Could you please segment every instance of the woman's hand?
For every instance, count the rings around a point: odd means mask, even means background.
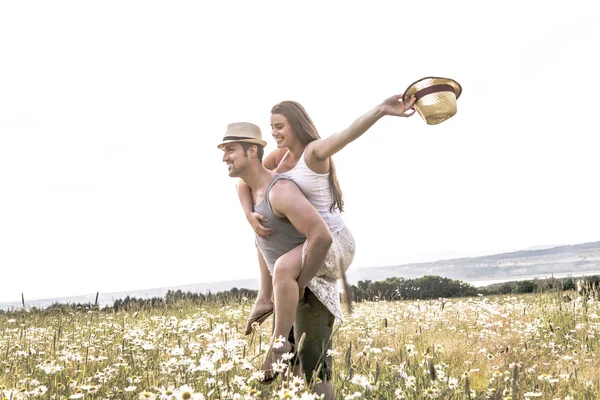
[[[381,111],[383,115],[389,115],[403,117],[408,117],[412,116],[416,112],[413,108],[416,99],[414,95],[409,98],[406,102],[402,100],[403,95],[396,95],[387,99],[380,104]]]
[[[268,219],[260,214],[255,212],[250,213],[246,214],[247,219],[250,224],[257,235],[263,238],[265,238],[269,235],[274,234],[274,229],[263,226],[260,221],[268,222]]]

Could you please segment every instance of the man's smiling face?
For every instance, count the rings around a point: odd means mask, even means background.
[[[249,159],[241,144],[238,142],[226,143],[222,148],[223,152],[223,156],[222,161],[226,163],[228,171],[230,177],[239,177],[247,168]]]

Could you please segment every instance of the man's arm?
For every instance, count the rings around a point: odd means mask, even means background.
[[[304,265],[298,278],[298,284],[300,288],[304,288],[324,264],[328,252],[332,242],[332,236],[324,220],[315,208],[306,198],[295,183],[289,180],[281,179],[274,184],[269,195],[269,199],[274,212],[287,218],[299,232],[307,237],[307,251]]]
[[[252,197],[251,189],[244,181],[240,179],[236,186],[237,193],[245,215],[252,228],[256,234],[264,238],[265,237],[272,234],[275,231],[271,228],[268,228],[262,225],[259,221],[266,221],[265,217],[255,212],[254,211],[254,205]]]

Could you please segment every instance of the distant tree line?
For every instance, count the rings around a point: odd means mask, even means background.
[[[373,282],[369,280],[363,281],[359,281],[356,286],[352,286],[353,292],[353,300],[358,302],[363,301],[369,301],[378,299],[383,300],[404,300],[429,299],[476,296],[478,292],[476,288],[469,284],[464,282],[438,276],[425,276],[420,278],[411,279],[397,278],[388,278],[383,281],[379,281]]]
[[[481,289],[481,294],[516,294],[540,292],[544,292],[549,290],[564,291],[578,290],[578,282],[580,282],[580,286],[591,288],[600,286],[600,276],[594,274],[593,276],[581,277],[553,278],[529,280],[508,282],[491,285]]]
[[[596,288],[600,288],[600,276],[595,275],[582,278],[557,278],[526,280],[501,283],[478,288],[461,281],[438,276],[428,276],[412,279],[408,279],[397,277],[373,282],[369,280],[361,281],[351,287],[353,301],[358,302],[380,300],[422,300],[442,298],[471,297],[479,294],[490,295],[522,294],[526,293],[543,292],[550,290],[559,291],[571,291],[583,286]],[[71,312],[95,310],[104,312],[137,311],[157,309],[164,309],[184,303],[198,305],[209,303],[215,303],[223,305],[240,304],[244,301],[253,301],[257,295],[257,290],[233,288],[229,290],[215,293],[199,293],[169,290],[164,297],[143,298],[127,297],[115,300],[112,305],[101,307],[93,303],[55,303],[44,309],[34,307],[27,309],[28,313],[43,312]],[[22,308],[12,310],[0,310],[0,315],[24,312]]]
[[[394,278],[389,278],[383,281],[372,282],[368,281],[359,281],[357,286],[353,286],[353,300],[358,302],[363,301],[370,301],[375,299],[388,300],[399,300],[430,299],[474,296],[480,294],[488,296],[493,295],[520,294],[544,292],[549,291],[569,291],[576,290],[583,295],[582,289],[588,288],[593,291],[600,292],[600,276],[594,275],[586,277],[551,278],[515,281],[500,283],[477,288],[465,282],[437,276],[426,276],[414,279]],[[600,298],[600,293],[595,294]]]
[[[169,290],[164,297],[140,298],[128,296],[122,299],[118,299],[114,300],[113,304],[101,307],[93,303],[54,303],[47,307],[43,308],[32,307],[27,310],[31,313],[42,312],[70,312],[96,310],[104,312],[137,311],[165,308],[174,305],[185,303],[199,305],[206,303],[215,303],[226,305],[234,303],[241,304],[242,301],[256,298],[258,293],[256,290],[232,288],[230,290],[214,293],[209,292],[205,294],[179,290]],[[8,313],[16,313],[23,312],[23,308],[16,308],[12,310],[0,310],[0,315]]]

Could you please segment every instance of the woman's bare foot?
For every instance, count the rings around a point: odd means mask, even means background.
[[[291,360],[287,358],[284,359],[283,355],[287,353],[294,353],[294,346],[288,341],[281,337],[272,339],[272,342],[263,361],[262,370],[265,374],[265,378],[262,383],[270,383],[278,375],[278,371],[273,371],[273,363],[281,363],[286,364]]]
[[[246,329],[246,335],[248,335],[252,332],[254,323],[262,324],[273,312],[274,308],[274,304],[272,300],[262,301],[257,300],[251,313],[248,319]]]

